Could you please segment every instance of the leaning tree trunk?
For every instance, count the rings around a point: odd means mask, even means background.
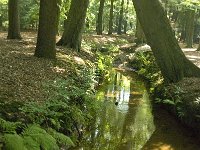
[[[100,4],[99,9],[97,21],[97,28],[96,26],[97,31],[97,35],[102,35],[103,29],[103,13],[105,0],[100,0]]]
[[[64,32],[61,39],[58,41],[57,45],[60,46],[66,46],[70,48],[76,49],[76,50],[80,51],[81,47],[82,33],[84,26],[86,15],[87,9],[89,2],[89,0],[72,0],[71,3],[70,9],[68,15],[68,19],[67,17],[66,23],[64,27]]]
[[[194,76],[196,77],[200,77],[200,69],[187,59],[179,46],[177,41],[174,35],[168,19],[164,10],[159,0],[133,0],[133,1],[137,15],[138,18],[140,22],[146,38],[148,43],[151,47],[157,63],[161,70],[163,76],[166,82],[175,82],[179,81],[184,77],[190,77]]]
[[[123,20],[124,6],[124,0],[122,0],[121,3],[120,13],[119,18],[118,29],[117,34],[122,34],[122,24]]]
[[[7,38],[10,39],[21,39],[20,30],[20,26],[19,11],[19,0],[9,0],[8,3],[8,15],[9,21],[8,30],[8,34]]]
[[[109,24],[109,28],[108,33],[109,35],[113,33],[113,25],[114,11],[113,13],[114,5],[114,0],[111,0],[110,13]]]
[[[187,46],[185,47],[189,48],[192,48],[193,44],[194,29],[195,17],[195,11],[193,10],[187,10],[186,15],[187,19],[186,24],[186,42]]]
[[[39,21],[39,25],[38,32],[37,43],[34,56],[35,55],[36,57],[55,58],[56,56],[56,51],[55,47],[56,41],[56,37],[58,25],[59,15],[59,10],[60,0],[40,0],[40,4]]]
[[[135,41],[137,45],[142,44],[145,42],[145,35],[142,28],[138,19],[136,17],[136,28],[135,39],[136,37]]]

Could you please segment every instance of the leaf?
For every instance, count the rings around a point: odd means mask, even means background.
[[[167,99],[163,100],[163,102],[164,104],[175,105],[175,102],[171,100]]]

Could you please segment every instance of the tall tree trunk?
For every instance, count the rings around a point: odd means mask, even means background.
[[[136,17],[136,30],[135,37],[136,37],[135,41],[137,45],[142,44],[145,42],[145,35],[142,28],[138,19]]]
[[[108,33],[109,35],[113,33],[113,21],[114,15],[113,11],[114,7],[114,0],[110,0],[111,4],[110,8],[110,12],[109,25],[109,29]]]
[[[197,51],[200,51],[200,38],[199,40],[199,45],[197,49]]]
[[[0,31],[2,27],[3,25],[3,21],[1,13],[0,16]]]
[[[58,25],[59,15],[59,10],[60,0],[40,0],[40,4],[39,21],[39,25],[38,32],[37,43],[35,51],[35,56],[38,57],[51,58],[55,58],[56,56],[56,51],[55,47],[56,41],[56,37]]]
[[[7,38],[10,39],[21,39],[20,30],[20,26],[19,11],[19,0],[9,0],[8,3],[8,13],[9,23],[8,30],[8,34]]]
[[[128,13],[129,9],[128,11],[129,5],[129,0],[127,0],[127,5],[126,3],[127,6],[126,7],[124,21],[124,34],[126,34],[127,30],[128,20],[127,22],[128,18]]]
[[[98,35],[102,35],[103,29],[103,13],[105,0],[100,0],[100,4],[99,9],[97,21],[97,33]]]
[[[193,44],[194,27],[195,17],[195,11],[193,10],[187,10],[186,15],[187,13],[186,18],[187,16],[186,29],[186,42],[187,46],[186,47],[188,48],[192,48]]]
[[[186,17],[186,13],[184,12],[180,12],[179,19],[179,23],[181,31],[180,40],[181,41],[185,42],[186,40],[186,19],[187,21]]]
[[[122,0],[121,3],[120,13],[119,18],[118,29],[117,34],[122,34],[122,24],[123,20],[124,6],[124,0]]]
[[[156,60],[161,70],[163,76],[166,82],[176,82],[180,81],[183,77],[190,77],[194,76],[196,77],[200,77],[200,69],[187,59],[179,46],[177,41],[173,34],[173,32],[168,19],[164,10],[159,0],[143,0],[137,1],[139,0],[133,0],[133,1],[137,15],[138,18],[140,22],[148,43],[151,47]]]
[[[68,15],[68,19],[67,17],[66,23],[64,27],[64,32],[61,39],[58,41],[57,45],[62,46],[66,46],[70,48],[76,49],[76,50],[80,51],[81,47],[82,33],[84,26],[86,15],[87,9],[89,2],[89,0],[72,0],[71,3],[70,9]]]

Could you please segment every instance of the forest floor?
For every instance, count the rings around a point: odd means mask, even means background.
[[[83,50],[79,53],[75,51],[65,48],[61,47],[57,47],[57,60],[55,61],[41,58],[37,58],[33,56],[36,43],[36,32],[23,32],[22,34],[23,40],[6,40],[7,33],[1,31],[0,36],[0,87],[0,99],[7,100],[13,100],[28,101],[32,100],[39,101],[47,99],[50,93],[44,91],[43,84],[54,80],[59,77],[64,78],[70,74],[74,68],[74,64],[79,65],[88,65],[95,62],[95,56],[94,51],[89,50],[92,48],[100,47],[108,45],[113,45],[123,49],[128,47],[133,46],[133,38],[132,36],[122,35],[121,36],[115,35],[109,36],[105,35],[101,36],[88,34],[84,34],[83,46]],[[195,49],[183,49],[186,56],[198,66],[200,67],[200,52],[195,51]]]
[[[95,61],[95,55],[94,51],[90,51],[91,47],[96,47],[104,45],[109,45],[114,43],[118,43],[122,45],[129,42],[127,40],[131,40],[131,38],[127,36],[114,36],[116,35],[110,36],[84,35],[83,48],[80,53],[63,47],[57,47],[57,60],[51,60],[40,58],[33,57],[36,43],[36,32],[23,32],[22,34],[23,40],[6,40],[7,33],[1,31],[0,36],[0,96],[0,100],[7,101],[11,100],[22,101],[30,101],[32,100],[37,101],[41,101],[46,100],[49,96],[50,92],[44,89],[44,84],[57,79],[58,78],[66,78],[71,74],[75,73],[77,67],[86,66],[90,66],[94,65]]]

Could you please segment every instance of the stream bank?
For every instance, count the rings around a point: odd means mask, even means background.
[[[150,92],[153,97],[155,105],[161,106],[171,113],[171,115],[175,116],[178,121],[182,122],[182,124],[195,132],[196,136],[200,138],[200,103],[199,99],[200,95],[200,90],[199,86],[200,80],[199,78],[185,78],[181,81],[177,83],[171,84],[164,84],[162,75],[156,63],[155,64],[155,59],[151,50],[149,46],[145,45],[137,48],[134,53],[126,54],[126,63],[122,62],[121,63],[133,70],[142,77],[150,83]]]
[[[162,108],[157,106],[152,106],[152,102],[150,98],[149,99],[148,89],[145,82],[135,73],[130,71],[114,69],[110,74],[110,82],[105,82],[97,88],[96,100],[101,103],[100,109],[95,118],[95,120],[90,126],[84,135],[82,140],[78,147],[72,148],[72,150],[141,150],[196,150],[199,148],[199,144],[197,140],[190,130],[184,127],[174,118],[166,111]]]

